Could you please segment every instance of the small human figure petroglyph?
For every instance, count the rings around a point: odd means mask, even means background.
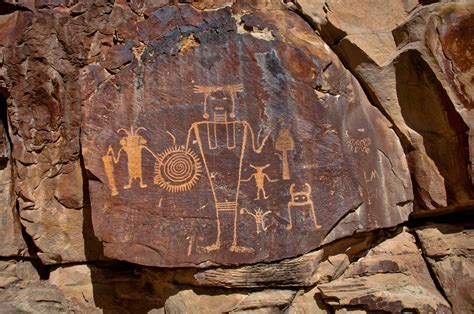
[[[247,179],[243,179],[240,181],[246,182],[250,181],[254,177],[257,189],[257,197],[253,200],[260,200],[260,192],[262,192],[263,196],[264,199],[268,199],[269,196],[267,196],[264,188],[265,180],[265,179],[269,181],[270,182],[276,182],[279,180],[277,179],[270,179],[270,178],[265,172],[264,174],[264,169],[268,168],[271,164],[267,164],[264,166],[260,167],[252,165],[249,167],[251,167],[257,171],[248,178]]]
[[[264,212],[259,208],[255,210],[254,209],[254,213],[249,212],[246,208],[241,208],[240,213],[243,214],[244,212],[252,216],[255,220],[256,226],[256,230],[257,234],[259,234],[263,231],[267,230],[269,226],[265,226],[265,216],[271,213],[271,211]]]

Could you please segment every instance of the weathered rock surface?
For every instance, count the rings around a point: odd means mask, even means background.
[[[0,0],[0,313],[347,313],[386,312],[474,313],[472,227],[467,221],[474,205],[472,160],[474,7],[469,1],[397,0],[350,0],[192,0],[109,0],[87,1],[53,0]]]
[[[332,282],[319,285],[319,289],[328,303],[335,307],[354,306],[361,306],[366,310],[376,311],[399,312],[405,309],[416,309],[422,313],[451,313],[451,307],[438,290],[432,280],[426,264],[415,243],[414,237],[409,232],[403,232],[393,238],[385,241],[370,250],[368,254],[350,266],[342,276]]]
[[[92,306],[107,312],[122,312],[125,310],[131,313],[146,313],[151,310],[163,308],[166,299],[179,291],[178,287],[172,283],[175,274],[172,272],[162,272],[151,269],[136,268],[131,265],[120,265],[108,267],[87,265],[79,265],[75,266],[70,266],[60,267],[52,271],[49,280],[50,283],[58,287],[69,301],[86,306]]]
[[[302,290],[298,291],[291,303],[291,305],[287,308],[287,312],[291,314],[307,314],[314,313],[312,314],[328,313],[329,309],[327,305],[323,303],[319,290],[317,288],[313,288],[308,291]]]
[[[6,261],[0,261],[0,289],[4,289],[12,284],[20,282],[32,282],[37,281],[40,279],[39,275],[34,267],[30,261],[4,260]]]
[[[13,188],[13,178],[12,180],[13,172],[12,163],[7,154],[6,160],[1,161],[3,164],[3,169],[0,170],[0,228],[1,232],[0,241],[0,256],[24,256],[28,255],[27,247],[22,234],[21,226],[16,204],[16,199]]]
[[[451,225],[433,225],[418,229],[416,232],[421,242],[424,251],[440,285],[452,307],[454,313],[468,313],[474,311],[474,233],[473,226]]]
[[[319,250],[305,254],[303,256],[272,263],[262,263],[246,266],[226,268],[215,268],[202,270],[198,270],[194,275],[197,285],[233,288],[253,288],[276,287],[291,287],[298,286],[309,287],[319,283],[327,282],[337,278],[342,274],[351,262],[377,239],[380,234],[374,233],[369,233],[338,241]]]
[[[14,33],[15,25],[24,23],[24,16],[18,13],[12,14],[0,15],[0,104],[2,119],[0,126],[0,229],[2,232],[0,239],[0,256],[22,256],[27,254],[26,244],[21,233],[19,217],[16,206],[16,196],[14,192],[14,176],[11,155],[11,144],[9,138],[9,133],[7,119],[7,99],[9,95],[7,87],[5,66],[3,66],[4,60],[4,53],[11,42],[15,39]]]
[[[413,179],[419,209],[430,209],[469,202],[472,196],[470,156],[469,140],[472,121],[470,111],[472,96],[466,82],[472,79],[473,57],[468,47],[472,47],[472,4],[466,3],[435,4],[421,7],[417,1],[362,1],[355,7],[348,1],[297,1],[299,11],[313,21],[326,40],[360,81],[371,99],[394,124],[394,128],[404,145]]]
[[[86,260],[86,250],[84,246],[83,223],[83,176],[80,165],[79,144],[80,105],[76,78],[81,61],[82,46],[76,36],[84,36],[84,28],[72,21],[64,23],[58,21],[71,18],[70,14],[56,10],[44,14],[39,11],[47,8],[38,3],[36,8],[29,3],[24,6],[20,3],[10,4],[3,4],[1,32],[9,35],[2,39],[2,58],[0,80],[5,82],[8,108],[9,138],[12,144],[11,156],[14,176],[12,187],[17,197],[21,220],[27,234],[31,237],[39,252],[38,256],[46,263],[72,262]],[[93,12],[100,11],[100,4],[96,2]],[[92,232],[86,228],[85,232]]]
[[[78,311],[81,311],[85,313],[92,313],[91,308],[83,307],[80,305],[69,302],[59,290],[54,286],[44,281],[40,282],[31,283],[25,286],[17,285],[12,286],[0,293],[0,313],[68,313],[74,313]]]
[[[150,266],[206,266],[214,264],[232,265],[282,259],[305,253],[319,246],[355,232],[393,226],[406,220],[411,210],[411,183],[402,149],[388,122],[367,100],[358,84],[306,23],[276,2],[254,8],[244,2],[210,11],[199,11],[188,5],[161,7],[145,20],[127,19],[120,26],[117,42],[98,56],[95,63],[82,68],[80,77],[84,110],[81,139],[86,167],[95,178],[90,184],[94,228],[103,243],[106,256]],[[351,221],[338,222],[349,213]]]
[[[0,313],[73,313],[77,311],[92,313],[95,309],[84,304],[79,303],[75,304],[68,301],[61,292],[54,286],[45,281],[40,281],[40,276],[30,260],[2,260],[0,263]]]
[[[269,290],[247,294],[245,293],[238,293],[222,294],[217,296],[201,295],[192,290],[183,290],[168,299],[165,304],[165,312],[174,314],[183,313],[204,313],[210,310],[216,313],[281,313],[281,310],[288,306],[295,296],[295,292],[290,290]]]

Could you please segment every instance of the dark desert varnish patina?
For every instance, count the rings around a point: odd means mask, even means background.
[[[392,168],[405,169],[400,146],[387,122],[367,101],[360,88],[340,65],[334,66],[331,52],[305,23],[288,11],[279,10],[236,12],[238,8],[226,7],[217,10],[199,11],[188,5],[161,7],[147,19],[128,27],[136,28],[139,40],[143,43],[140,50],[126,42],[115,48],[99,66],[120,63],[124,64],[113,78],[103,80],[96,92],[84,102],[82,141],[85,164],[91,175],[90,188],[94,229],[104,246],[106,256],[152,266],[204,266],[212,264],[232,265],[277,260],[302,254],[320,246],[332,231],[330,238],[344,237],[344,233],[334,229],[342,221],[348,233],[356,231],[358,225],[367,228],[389,224],[399,213],[395,210],[388,214],[379,208],[395,208],[410,198],[408,173],[394,173]],[[99,75],[95,67],[84,70],[84,79]],[[406,183],[405,191],[397,181],[397,188],[390,187],[396,179]],[[251,33],[249,29],[261,30],[258,35]]]

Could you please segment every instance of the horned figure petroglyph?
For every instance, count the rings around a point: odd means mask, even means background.
[[[262,192],[263,196],[264,199],[268,199],[268,194],[267,196],[264,188],[265,180],[265,178],[269,182],[276,182],[279,180],[275,179],[270,179],[270,178],[266,173],[262,172],[271,165],[270,164],[266,164],[265,166],[260,167],[252,165],[249,166],[256,170],[256,172],[252,174],[249,178],[240,180],[246,182],[250,181],[253,177],[255,179],[255,183],[257,188],[257,197],[253,200],[260,200],[260,192]]]
[[[291,200],[288,203],[288,212],[289,222],[287,226],[287,230],[291,230],[293,226],[292,219],[291,210],[294,206],[300,208],[304,206],[309,206],[310,212],[315,228],[318,229],[322,227],[317,223],[314,206],[311,196],[312,191],[311,186],[307,183],[305,183],[305,191],[298,191],[300,192],[295,191],[295,184],[291,184],[290,189]]]
[[[141,130],[147,130],[142,127],[140,127],[134,130],[133,125],[129,131],[122,128],[118,129],[117,133],[124,132],[125,136],[121,138],[119,142],[121,146],[115,157],[114,150],[110,144],[106,155],[102,157],[104,167],[111,189],[112,196],[118,195],[115,181],[113,171],[114,170],[113,163],[119,163],[122,151],[123,151],[127,154],[128,170],[129,179],[127,184],[122,187],[125,189],[131,189],[133,180],[139,179],[140,188],[145,188],[148,186],[143,182],[142,169],[142,150],[144,149],[151,153],[156,159],[156,155],[145,145],[147,142],[142,136],[137,133]]]

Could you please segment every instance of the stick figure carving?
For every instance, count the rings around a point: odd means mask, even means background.
[[[255,220],[256,226],[256,230],[257,234],[267,230],[269,226],[265,226],[265,216],[271,213],[271,211],[264,212],[259,208],[255,210],[254,209],[254,213],[249,212],[246,208],[241,208],[240,213],[240,214],[247,213],[247,214],[252,216]]]
[[[250,253],[255,252],[253,248],[237,245],[237,230],[238,200],[241,181],[242,164],[248,145],[256,154],[261,152],[272,130],[264,137],[260,143],[255,138],[254,131],[247,121],[236,118],[235,108],[236,94],[244,90],[241,84],[214,86],[195,86],[194,92],[204,94],[204,121],[194,122],[189,129],[185,149],[194,143],[198,146],[203,164],[206,171],[214,200],[216,212],[216,222],[217,230],[216,241],[212,244],[201,248],[207,253],[221,248],[221,220],[225,212],[233,215],[233,239],[230,252]],[[231,113],[226,112],[229,106],[228,95],[230,97]]]
[[[134,131],[133,125],[129,131],[122,128],[117,130],[117,133],[124,132],[125,136],[121,138],[120,143],[121,146],[115,157],[114,150],[110,144],[106,155],[102,157],[104,167],[109,183],[112,196],[118,195],[118,193],[113,173],[114,168],[113,163],[118,164],[123,150],[127,155],[128,161],[128,171],[129,179],[128,183],[122,187],[125,189],[131,189],[133,180],[138,179],[141,188],[145,188],[148,186],[143,182],[142,171],[142,150],[144,149],[151,153],[156,159],[156,155],[145,145],[147,142],[142,136],[137,134],[141,130],[147,130],[141,126]]]
[[[264,199],[268,199],[268,195],[267,197],[264,187],[265,181],[265,179],[269,181],[270,182],[276,182],[279,180],[275,179],[273,180],[269,178],[269,177],[266,173],[262,172],[271,165],[270,164],[266,164],[265,166],[260,167],[252,165],[249,166],[256,170],[256,172],[252,174],[249,178],[240,180],[246,182],[250,181],[253,177],[255,179],[255,183],[257,188],[257,197],[253,200],[260,200],[260,192],[262,192],[263,196]]]
[[[287,226],[287,230],[291,230],[293,226],[292,220],[291,209],[294,207],[300,208],[304,206],[309,207],[311,216],[315,227],[317,229],[321,228],[321,225],[317,224],[314,206],[311,196],[312,191],[311,186],[307,183],[305,183],[305,191],[301,191],[297,192],[295,190],[295,184],[291,184],[290,189],[291,200],[288,203],[288,210],[289,222]]]

